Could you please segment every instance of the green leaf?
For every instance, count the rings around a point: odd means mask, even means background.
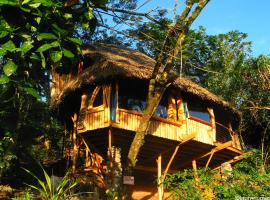
[[[54,41],[56,42],[53,42],[49,44],[44,44],[37,49],[37,52],[43,52],[49,49],[56,47],[60,45],[58,41]]]
[[[67,20],[72,18],[72,14],[68,13],[65,13],[64,16],[65,19]]]
[[[31,30],[32,32],[36,32],[37,30],[37,28],[33,26],[31,26]]]
[[[0,48],[0,56],[1,56],[5,55],[7,51],[1,47]]]
[[[0,38],[2,38],[8,35],[10,33],[7,31],[0,31]]]
[[[40,55],[43,69],[44,68],[46,68],[46,60],[42,52],[40,52]]]
[[[55,23],[53,24],[52,25],[55,31],[53,32],[58,33],[60,33],[62,35],[67,35],[68,34],[68,30],[67,32],[66,30],[61,28],[56,24]]]
[[[4,66],[3,65],[3,70],[6,75],[9,76],[10,76],[16,72],[18,66],[11,60],[8,60]]]
[[[54,40],[58,38],[53,34],[51,33],[41,33],[37,36],[37,40],[41,41],[41,40],[45,39],[50,40]]]
[[[25,87],[23,88],[26,93],[36,98],[36,99],[40,99],[40,97],[38,93],[34,88],[30,87]]]
[[[62,58],[62,53],[63,55],[62,51],[52,51],[54,52],[50,52],[50,56],[51,60],[55,63],[61,60]]]
[[[33,46],[31,41],[27,41],[25,42],[24,42],[22,46],[21,45],[20,49],[24,55],[25,54],[29,51],[29,50],[33,48],[35,46]]]
[[[2,75],[0,78],[0,83],[1,85],[4,84],[8,83],[10,80],[6,75]]]
[[[31,57],[29,57],[33,60],[35,60],[40,61],[40,57],[35,53],[32,53]]]
[[[7,5],[14,6],[19,5],[19,1],[17,0],[0,0],[0,5]]]
[[[22,3],[22,5],[27,4],[31,1],[29,0],[24,0]]]
[[[16,47],[12,40],[7,41],[9,42],[4,43],[1,47],[2,48],[7,51],[8,51],[12,52],[16,50]]]
[[[28,5],[33,8],[37,8],[42,4],[40,3],[35,3]]]
[[[78,38],[69,37],[68,40],[69,40],[74,43],[80,45],[82,45],[82,41]]]
[[[74,58],[74,54],[70,51],[64,48],[63,49],[63,53],[65,57],[70,58]]]
[[[59,2],[56,3],[56,1],[52,2],[54,1],[48,0],[32,0],[31,2],[35,3],[39,3],[46,7],[54,7],[52,6],[56,7],[59,7]]]

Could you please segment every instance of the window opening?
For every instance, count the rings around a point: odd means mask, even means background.
[[[116,86],[117,85],[113,85],[112,87],[111,94],[111,98],[110,102],[111,102],[110,108],[111,112],[111,120],[115,122],[116,120],[116,115],[117,101]]]
[[[93,107],[97,107],[103,105],[103,91],[101,87],[100,87],[98,92],[95,98],[93,103]]]
[[[211,123],[211,118],[208,111],[207,112],[207,108],[205,106],[198,102],[190,102],[188,106],[189,113],[189,117],[197,118],[197,119],[205,121],[209,123]]]

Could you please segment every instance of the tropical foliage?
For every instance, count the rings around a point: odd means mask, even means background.
[[[225,178],[221,178],[220,172],[214,171],[210,171],[202,169],[198,171],[196,176],[192,170],[188,170],[174,174],[168,175],[164,183],[165,188],[169,189],[172,193],[173,199],[235,199],[238,197],[266,197],[270,196],[269,186],[270,182],[270,171],[269,167],[264,166],[261,156],[259,151],[255,151],[256,154],[235,165],[231,174]]]

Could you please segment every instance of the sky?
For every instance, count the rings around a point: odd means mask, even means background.
[[[252,41],[252,47],[253,53],[256,57],[261,54],[270,55],[270,0],[210,0],[210,1],[195,21],[192,26],[193,29],[199,26],[205,27],[208,34],[217,34],[224,33],[235,30],[239,30],[241,32],[247,33],[248,35],[247,41]],[[143,6],[140,11],[150,10],[158,6],[162,8],[168,9],[169,13],[168,17],[172,18],[174,5],[175,0],[148,0],[148,3]],[[184,0],[178,0],[178,4],[177,9],[179,14],[181,10],[184,6]],[[140,0],[138,5],[139,5],[147,1],[145,0]]]

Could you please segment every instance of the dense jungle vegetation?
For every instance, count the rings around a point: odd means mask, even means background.
[[[0,0],[0,183],[2,190],[5,184],[15,188],[25,188],[25,180],[33,180],[23,167],[42,177],[43,173],[38,163],[44,164],[62,158],[63,153],[64,129],[61,124],[49,111],[51,77],[50,70],[68,71],[82,59],[81,49],[85,46],[99,42],[106,43],[112,43],[136,49],[154,58],[158,57],[165,37],[169,30],[165,28],[174,22],[169,18],[165,10],[157,9],[150,14],[126,12],[138,8],[136,0],[129,1],[123,0],[80,0]],[[252,43],[247,40],[247,34],[238,30],[216,35],[208,35],[204,27],[189,31],[181,47],[181,56],[176,59],[173,67],[176,73],[188,77],[229,102],[242,113],[242,120],[238,131],[241,135],[242,144],[246,151],[254,151],[253,155],[241,162],[236,164],[231,175],[224,180],[216,179],[213,172],[201,169],[194,179],[194,174],[188,171],[171,175],[165,180],[165,187],[172,192],[175,198],[188,199],[231,199],[237,196],[270,196],[269,146],[270,138],[270,57],[266,55],[254,56],[251,49]],[[32,199],[27,191],[21,199]],[[176,43],[177,37],[171,37],[171,44]],[[114,29],[115,25],[123,24],[121,29]],[[190,2],[197,3],[192,0],[186,0]]]

